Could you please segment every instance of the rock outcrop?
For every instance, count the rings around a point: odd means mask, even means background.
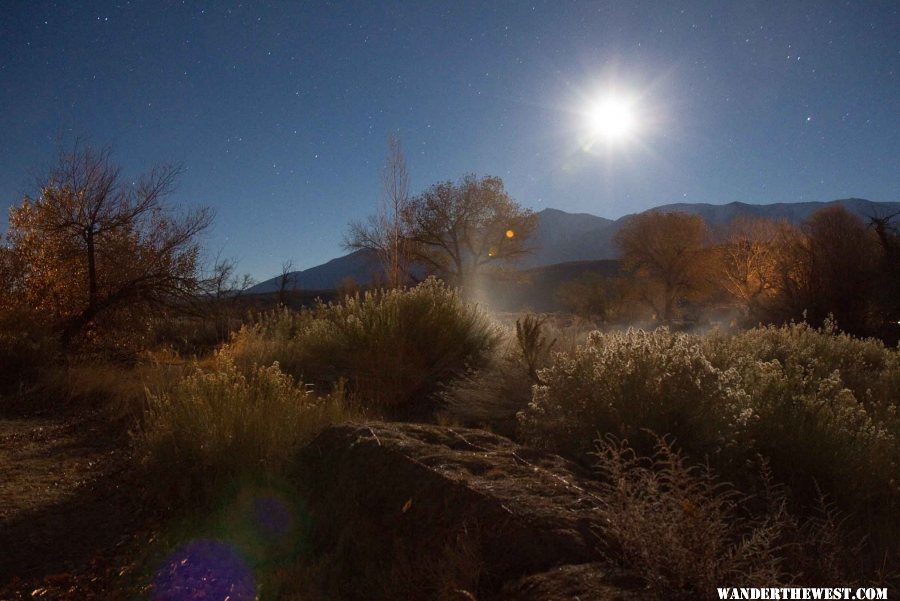
[[[321,577],[328,581],[328,587],[351,599],[405,598],[412,599],[499,599],[534,600],[643,598],[642,583],[612,568],[602,551],[603,525],[597,511],[598,490],[574,465],[560,457],[519,446],[507,439],[479,430],[415,424],[343,424],[326,430],[302,452],[298,464],[313,523],[315,553],[324,559]]]

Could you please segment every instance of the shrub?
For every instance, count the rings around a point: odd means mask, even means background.
[[[19,393],[38,382],[59,363],[60,356],[57,346],[50,336],[0,328],[0,396]]]
[[[900,529],[900,447],[895,393],[900,372],[897,353],[872,340],[860,340],[826,329],[818,330],[802,325],[755,329],[732,336],[716,335],[705,338],[661,330],[649,332],[631,330],[613,334],[592,333],[588,343],[571,354],[557,354],[551,366],[538,372],[544,384],[536,387],[531,404],[518,416],[525,440],[583,461],[594,438],[610,433],[630,440],[641,454],[649,454],[652,444],[644,429],[674,437],[674,443],[696,463],[709,462],[718,472],[744,490],[754,492],[762,486],[751,467],[765,461],[778,481],[788,486],[793,509],[806,513],[814,511],[822,492],[870,536],[876,547],[891,544]]]
[[[211,353],[215,348],[229,340],[230,336],[242,326],[241,316],[237,314],[220,314],[215,312],[212,307],[207,307],[207,313],[198,316],[194,315],[162,314],[151,320],[148,344],[151,348],[168,348],[183,356],[202,356]]]
[[[741,370],[763,363],[778,362],[786,376],[804,384],[803,393],[815,392],[820,382],[835,379],[840,389],[846,389],[874,417],[892,428],[898,434],[897,392],[900,388],[900,353],[895,349],[887,349],[882,342],[873,338],[860,339],[838,331],[833,321],[827,321],[820,330],[804,323],[753,328],[730,336],[714,335],[709,338],[707,346],[712,361],[720,366],[733,366]]]
[[[546,318],[535,316],[530,314],[516,321],[516,338],[522,359],[527,367],[527,372],[533,381],[538,382],[540,381],[536,371],[548,358],[557,339],[548,340],[544,333],[544,325]]]
[[[130,429],[139,424],[144,415],[148,388],[161,392],[171,390],[188,372],[188,365],[164,363],[145,357],[141,362],[130,366],[95,360],[71,361],[47,374],[38,385],[33,396],[42,397],[57,407],[64,406],[72,410],[98,410],[110,432],[127,436]]]
[[[158,476],[169,481],[168,493],[183,496],[194,494],[205,498],[228,484],[246,479],[257,481],[277,476],[283,471],[294,452],[323,428],[347,417],[340,388],[325,397],[318,396],[282,372],[277,364],[258,368],[247,376],[241,372],[227,354],[216,355],[214,371],[198,369],[167,392],[149,395],[148,412],[138,438],[145,452],[147,466]]]
[[[501,326],[501,343],[485,366],[452,383],[440,394],[443,402],[442,414],[449,422],[488,429],[506,436],[515,437],[517,429],[517,414],[527,406],[532,397],[532,386],[539,381],[537,372],[550,364],[552,348],[573,349],[586,338],[587,331],[576,326],[561,328],[552,322],[550,316],[538,316],[529,314],[515,320],[514,328]]]
[[[777,586],[791,581],[781,566],[783,538],[792,525],[783,503],[775,498],[760,516],[750,516],[744,506],[747,499],[729,485],[719,482],[708,469],[690,465],[664,438],[657,439],[655,452],[650,456],[638,456],[627,442],[609,437],[597,443],[596,464],[601,480],[600,510],[607,527],[603,534],[609,552],[625,566],[638,572],[661,599],[716,598],[715,588],[727,582],[731,586]]]
[[[709,356],[715,364],[736,369],[740,375],[742,388],[752,400],[752,413],[740,435],[742,447],[767,458],[776,476],[791,487],[798,501],[808,504],[823,490],[845,511],[854,511],[867,527],[878,530],[877,536],[894,536],[899,523],[896,517],[900,504],[900,447],[896,395],[900,387],[900,356],[874,339],[863,340],[836,333],[829,327],[819,330],[803,324],[759,328],[728,337],[712,336],[707,343]]]
[[[409,410],[412,403],[427,400],[444,384],[464,373],[467,368],[483,365],[499,339],[496,329],[476,306],[464,303],[458,293],[436,280],[430,279],[412,289],[369,292],[362,296],[349,296],[339,303],[321,303],[314,308],[296,313],[281,310],[267,315],[257,324],[243,328],[228,347],[228,351],[245,371],[277,360],[285,372],[325,390],[346,379],[349,393],[364,406],[386,411]]]
[[[822,582],[842,582],[846,586],[882,586],[886,583],[879,571],[858,561],[863,542],[848,531],[841,516],[827,500],[820,498],[817,513],[801,520],[789,512],[785,488],[773,482],[764,464],[759,479],[765,485],[761,494],[753,498],[719,479],[708,467],[693,465],[664,438],[656,438],[656,449],[650,456],[637,455],[627,442],[609,437],[597,443],[596,466],[601,482],[600,511],[606,525],[602,537],[609,555],[644,578],[660,599],[717,599],[716,588],[726,583],[730,586],[812,586]]]
[[[721,452],[725,447],[734,445],[733,433],[744,418],[749,400],[739,387],[739,377],[734,370],[717,368],[706,359],[701,338],[660,328],[654,331],[633,330],[609,333],[592,332],[586,343],[571,354],[557,353],[551,366],[538,372],[543,384],[535,387],[532,401],[519,417],[523,436],[528,442],[583,461],[598,434],[612,433],[632,441],[643,451],[652,450],[652,441],[645,434],[646,429],[672,435],[681,447],[695,457]]]

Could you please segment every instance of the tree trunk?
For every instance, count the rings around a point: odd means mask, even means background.
[[[88,312],[92,312],[97,304],[97,289],[96,262],[94,236],[94,230],[87,228],[85,234],[87,248],[88,270]]]

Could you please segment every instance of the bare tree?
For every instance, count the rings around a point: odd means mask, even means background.
[[[70,154],[61,153],[58,164],[50,173],[37,199],[25,198],[21,206],[11,209],[8,240],[22,267],[21,293],[35,308],[52,317],[62,329],[65,345],[103,317],[125,309],[134,310],[141,306],[177,304],[197,290],[198,235],[211,223],[212,214],[206,207],[178,215],[165,202],[182,170],[177,166],[159,166],[134,182],[123,181],[118,167],[111,164],[109,148],[97,150],[76,143]]]
[[[249,274],[237,274],[237,261],[232,258],[222,258],[221,253],[216,256],[209,272],[200,283],[200,291],[210,299],[217,301],[227,298],[234,302],[242,296],[246,290],[253,286],[255,282]]]
[[[200,294],[195,299],[194,310],[206,320],[214,324],[217,342],[225,342],[230,335],[240,325],[240,301],[244,294],[255,282],[249,274],[238,274],[237,269],[237,261],[232,258],[223,258],[220,252],[214,259],[209,272],[200,283]]]
[[[282,262],[281,269],[278,278],[278,284],[277,301],[279,306],[286,306],[288,293],[296,287],[296,282],[293,277],[293,260],[290,259]]]
[[[377,255],[389,287],[399,287],[407,283],[410,277],[410,262],[409,243],[404,233],[403,224],[404,216],[408,211],[410,199],[409,194],[409,175],[401,144],[397,136],[391,134],[388,139],[388,151],[381,174],[382,192],[378,212],[363,222],[352,222],[344,245],[349,249],[365,249],[373,252]]]

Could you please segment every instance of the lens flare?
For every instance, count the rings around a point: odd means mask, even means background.
[[[193,599],[229,599],[233,601],[253,601],[256,597],[256,583],[252,572],[239,552],[231,545],[222,541],[207,539],[198,539],[179,548],[167,559],[157,572],[151,597],[152,601],[187,601]]]
[[[289,508],[282,500],[273,495],[269,495],[255,499],[253,504],[255,517],[259,528],[265,533],[276,537],[285,535],[289,533],[293,527],[293,517]]]

